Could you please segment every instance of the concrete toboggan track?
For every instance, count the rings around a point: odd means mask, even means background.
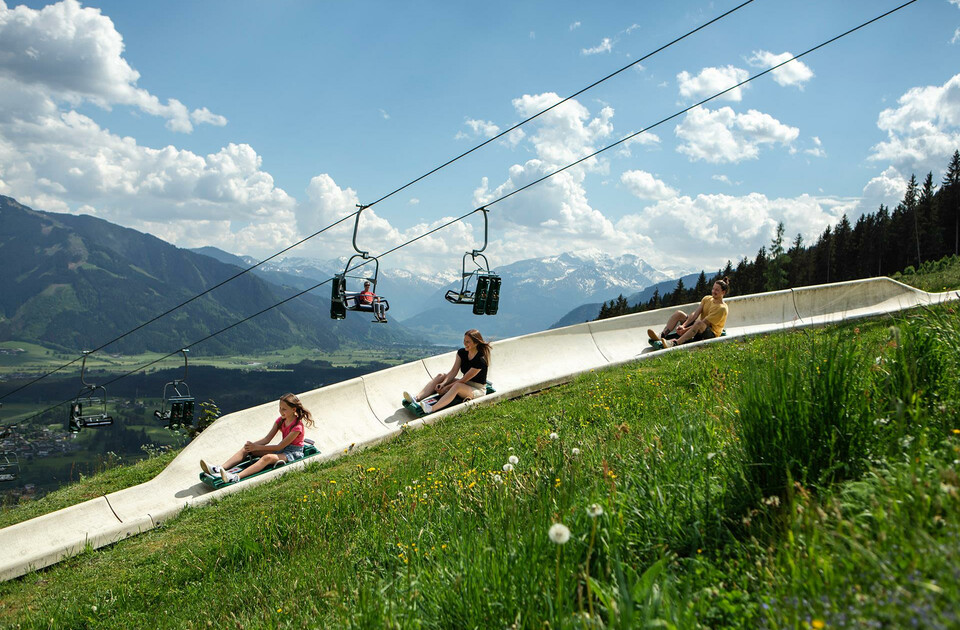
[[[242,441],[261,435],[277,415],[275,400],[265,404],[221,417],[192,442],[159,474],[150,481],[8,527],[0,529],[0,580],[8,580],[50,565],[90,547],[97,548],[149,530],[180,513],[185,507],[202,505],[214,497],[242,490],[304,466],[301,461],[215,492],[198,481],[199,458],[221,461],[237,450]],[[472,404],[489,405],[572,380],[582,372],[636,361],[650,355],[646,328],[660,329],[673,307],[582,324],[494,342],[494,359],[488,373],[498,392],[482,399],[430,415],[426,421],[431,424]],[[299,395],[306,407],[314,410],[318,425],[306,433],[322,452],[308,461],[330,460],[396,436],[404,425],[412,429],[424,424],[400,406],[402,390],[417,391],[432,375],[447,371],[453,360],[453,352],[411,362]],[[958,292],[926,293],[887,278],[877,278],[728,298],[727,336],[704,343],[714,343],[746,335],[811,326],[885,314],[960,298]],[[660,352],[683,350],[689,345]],[[695,304],[680,309],[694,309]]]

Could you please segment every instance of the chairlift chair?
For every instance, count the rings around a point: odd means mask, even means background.
[[[21,471],[18,455],[13,451],[2,451],[0,454],[0,482],[10,482],[18,479]]]
[[[164,387],[161,409],[154,411],[155,417],[161,421],[166,422],[168,429],[175,430],[185,426],[191,426],[193,422],[195,403],[195,399],[191,394],[185,379],[188,371],[187,353],[190,349],[181,349],[184,359],[184,371],[183,378],[166,383]]]
[[[357,253],[352,255],[348,260],[343,272],[334,276],[331,282],[331,318],[337,320],[345,319],[347,311],[371,312],[375,315],[373,323],[387,323],[386,318],[379,315],[378,311],[385,314],[389,307],[389,302],[383,297],[377,294],[377,285],[379,270],[379,260],[374,256],[370,256],[369,252],[360,250],[357,245],[356,240],[360,215],[367,206],[358,206],[353,237],[353,246]],[[370,281],[373,300],[369,302],[361,299],[361,291],[348,291],[348,278],[359,283]],[[366,261],[372,261],[374,265],[372,276],[364,276],[359,272],[351,273],[355,259]],[[365,266],[368,262],[359,263],[356,268]]]
[[[67,427],[71,433],[78,433],[82,428],[108,426],[113,424],[113,419],[107,412],[107,397],[105,387],[87,383],[84,378],[85,370],[85,360],[90,351],[84,351],[84,355],[81,370],[81,381],[83,385],[77,396],[71,404],[68,418]]]
[[[5,449],[0,452],[0,482],[7,482],[14,481],[19,478],[21,470],[17,453],[15,451]],[[11,436],[12,432],[13,426],[0,427],[0,440],[4,440]],[[1,408],[3,403],[0,403]]]
[[[501,277],[490,270],[489,262],[483,252],[486,248],[488,241],[488,209],[480,208],[484,218],[484,242],[482,247],[465,253],[462,260],[461,285],[460,291],[448,290],[445,296],[446,300],[454,304],[461,304],[472,305],[474,315],[495,315],[498,311],[501,282]],[[468,269],[468,256],[473,266]]]

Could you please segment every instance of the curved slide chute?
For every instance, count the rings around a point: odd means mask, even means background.
[[[316,411],[317,426],[306,432],[322,453],[309,461],[334,459],[392,438],[405,426],[412,428],[458,413],[471,404],[487,405],[573,380],[579,373],[635,361],[650,355],[645,329],[661,327],[671,312],[681,307],[671,307],[531,334],[493,342],[495,359],[488,373],[498,392],[466,405],[459,405],[417,420],[400,405],[402,390],[417,390],[431,375],[448,371],[454,353],[425,358],[298,395],[306,407]],[[241,441],[262,432],[277,415],[276,400],[221,417],[192,442],[160,473],[148,482],[4,528],[0,532],[0,580],[11,579],[58,562],[89,547],[98,548],[153,528],[190,506],[202,505],[218,494],[236,492],[303,466],[301,461],[215,491],[198,481],[199,458],[220,462],[233,453]],[[717,343],[740,336],[826,324],[894,312],[958,299],[958,292],[926,293],[885,277],[728,298],[727,335],[703,343]],[[691,346],[660,350],[671,353]]]

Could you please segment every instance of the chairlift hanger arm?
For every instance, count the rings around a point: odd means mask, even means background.
[[[88,351],[84,350],[86,351],[82,351],[83,355],[80,379],[82,384],[86,387],[91,389],[95,388],[95,385],[85,382],[85,365],[87,356],[93,351]]]
[[[476,211],[483,213],[484,223],[484,237],[483,246],[478,249],[472,250],[471,254],[475,257],[481,254],[486,248],[488,244],[488,229],[489,225],[488,216],[488,209],[484,206],[477,209]],[[489,271],[489,266],[486,267]]]
[[[188,369],[188,364],[187,353],[189,352],[189,348],[183,348],[179,351],[183,354],[184,362],[184,372],[183,377],[179,382],[185,382],[187,377]]]
[[[368,205],[357,204],[358,211],[356,212],[354,229],[352,243],[355,250],[365,259],[369,257],[369,252],[360,249],[357,245],[357,238],[360,216],[365,209],[369,207]]]

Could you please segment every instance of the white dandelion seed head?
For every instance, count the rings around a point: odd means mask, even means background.
[[[512,455],[507,459],[510,463],[515,465],[519,463],[519,459],[516,455]]]
[[[503,482],[503,481],[502,477],[498,474],[494,474],[492,478],[495,483],[499,484]]]
[[[579,455],[581,451],[580,450],[579,448],[575,447],[571,449],[571,454],[575,457]]]
[[[558,433],[554,432],[552,432],[549,434],[549,438],[552,440],[557,440],[559,437]]]
[[[514,466],[510,463],[505,463],[502,468],[504,472],[511,472],[514,468]]]
[[[554,523],[550,528],[548,534],[551,541],[558,545],[562,545],[569,541],[571,534],[570,529],[561,523]]]
[[[593,503],[585,509],[591,518],[596,518],[600,516],[604,513],[603,507],[597,503]]]

